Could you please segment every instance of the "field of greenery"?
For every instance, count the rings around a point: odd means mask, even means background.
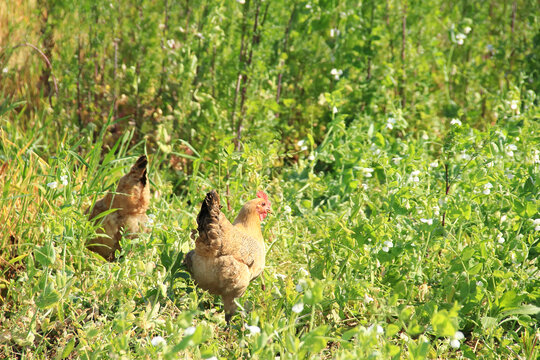
[[[0,359],[253,359],[539,359],[540,347],[540,4],[533,0],[442,1],[222,0],[142,0],[106,1],[0,0]],[[202,199],[213,188],[220,193],[227,217],[232,220],[244,202],[263,189],[271,199],[274,212],[262,223],[268,251],[265,271],[238,301],[240,310],[227,328],[221,300],[197,288],[181,265],[184,254],[195,246],[190,236]],[[148,154],[151,192],[149,231],[132,240],[123,240],[120,260],[110,263],[84,247],[97,230],[84,211],[114,186],[140,154]]]

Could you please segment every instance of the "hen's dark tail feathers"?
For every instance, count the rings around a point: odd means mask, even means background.
[[[214,256],[218,254],[221,248],[222,230],[219,221],[221,210],[221,208],[219,196],[215,190],[210,191],[212,192],[207,193],[206,197],[202,204],[201,209],[197,217],[198,230],[199,236],[196,241],[197,251],[201,256]]]

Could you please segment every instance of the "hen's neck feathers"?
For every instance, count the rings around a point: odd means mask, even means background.
[[[233,223],[235,227],[249,235],[263,242],[263,238],[261,228],[261,223],[258,212],[256,210],[256,206],[259,200],[251,200],[244,205],[236,218]]]

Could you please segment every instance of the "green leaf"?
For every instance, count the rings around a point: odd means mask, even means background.
[[[386,328],[386,333],[387,337],[391,338],[392,337],[398,333],[401,329],[400,327],[394,324],[389,324]]]
[[[497,320],[496,318],[485,316],[486,317],[482,317],[481,320],[482,328],[485,330],[491,330],[495,328],[498,325]]]
[[[48,267],[54,264],[54,263],[56,259],[56,254],[53,244],[52,246],[52,242],[47,242],[44,246],[40,247],[37,247],[34,251],[34,255],[38,263],[39,263],[44,267]]]
[[[517,315],[535,315],[539,313],[540,313],[540,307],[530,304],[525,304],[513,309],[502,312],[504,316]]]
[[[325,325],[318,327],[313,330],[305,335],[302,340],[303,341],[302,348],[314,354],[318,353],[325,348],[328,341],[324,336],[327,332],[329,327],[330,326]]]
[[[431,323],[436,334],[441,337],[450,337],[452,336],[457,332],[452,319],[449,315],[448,311],[444,310],[440,311],[435,313],[432,318]]]
[[[499,299],[499,303],[498,305],[501,310],[510,309],[516,308],[519,304],[521,301],[521,297],[518,296],[515,290],[510,290],[503,294],[501,298]]]
[[[58,302],[60,298],[60,296],[58,292],[52,288],[50,284],[45,287],[44,291],[40,294],[36,300],[36,305],[41,309],[45,309],[52,306]]]
[[[64,359],[66,358],[70,355],[74,348],[75,344],[75,340],[74,338],[66,344],[66,345],[63,351],[62,350],[61,358]]]

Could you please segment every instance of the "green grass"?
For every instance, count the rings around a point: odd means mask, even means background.
[[[538,359],[540,338],[540,141],[538,4],[532,1],[463,3],[452,5],[444,1],[408,2],[262,2],[156,2],[144,0],[121,5],[86,1],[0,4],[0,359],[71,358],[91,359],[112,358],[175,359],[179,358],[348,359]],[[211,188],[218,191],[229,219],[261,189],[269,195],[274,211],[262,224],[268,252],[265,271],[238,301],[240,310],[227,329],[221,300],[195,287],[181,265],[183,255],[195,246],[190,237],[202,199]],[[148,154],[151,192],[149,231],[123,243],[119,261],[110,264],[84,247],[97,230],[84,211],[107,192],[142,153]],[[42,56],[20,43],[35,43],[51,61],[53,74],[48,74]],[[47,90],[54,74],[60,91]]]

